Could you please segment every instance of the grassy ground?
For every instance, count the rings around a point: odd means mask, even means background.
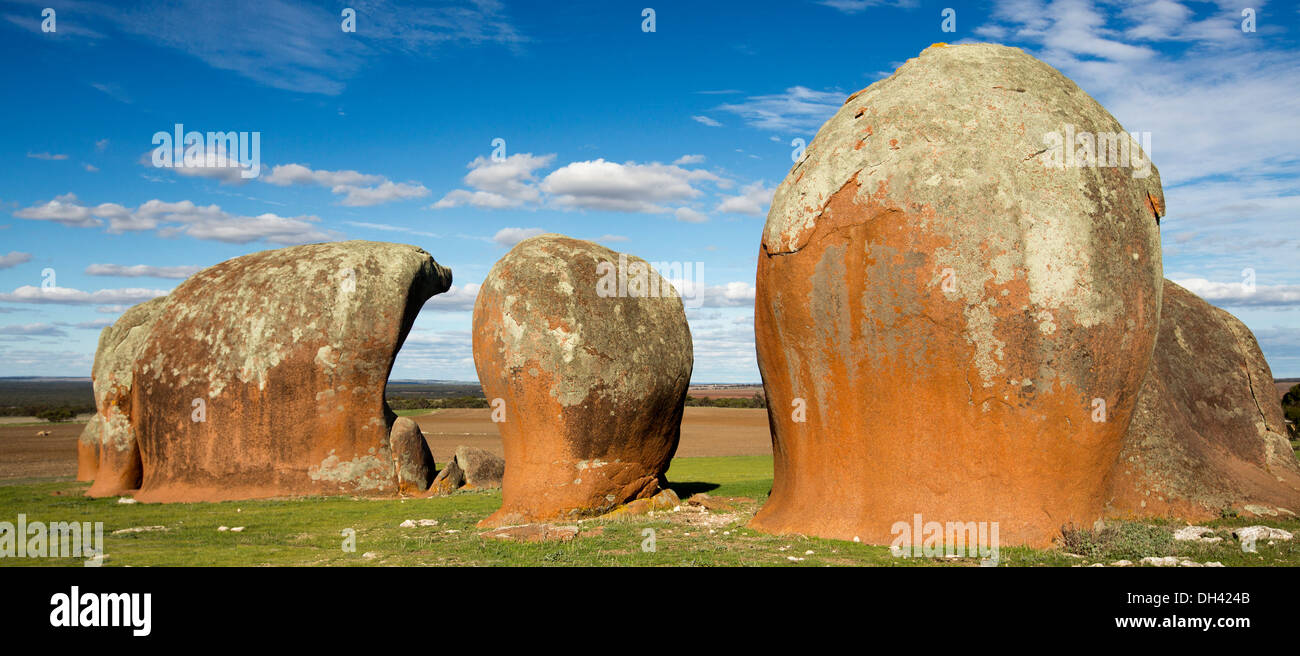
[[[764,535],[743,527],[771,488],[771,456],[678,458],[668,475],[680,497],[704,491],[715,497],[749,497],[728,510],[713,512],[664,512],[622,520],[590,520],[582,523],[579,537],[569,542],[517,543],[480,537],[475,523],[500,506],[500,491],[466,492],[435,499],[379,500],[332,497],[198,504],[119,504],[116,499],[91,500],[81,496],[87,484],[68,481],[19,482],[0,486],[0,521],[15,522],[20,512],[30,521],[104,521],[106,565],[360,565],[584,565],[597,566],[724,565],[819,566],[823,565],[938,566],[975,566],[977,558],[896,558],[884,547],[813,538]],[[1070,566],[1154,556],[1176,555],[1228,565],[1300,565],[1300,540],[1259,546],[1256,554],[1243,553],[1225,530],[1225,541],[1216,545],[1175,543],[1171,537],[1174,524],[1113,523],[1106,531],[1071,534],[1066,547],[1049,550],[1003,548],[1001,564]],[[1224,519],[1209,526],[1230,527],[1260,523],[1300,533],[1300,521]],[[0,565],[81,565],[81,560],[0,558]],[[405,519],[437,519],[437,527],[398,528]],[[112,535],[118,529],[163,525],[164,530]],[[655,529],[655,552],[642,551],[646,528]],[[355,551],[344,551],[345,529],[355,530]],[[218,531],[219,526],[245,527],[242,532]]]

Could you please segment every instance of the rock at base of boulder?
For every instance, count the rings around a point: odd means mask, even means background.
[[[670,510],[681,505],[681,501],[677,494],[671,489],[665,489],[651,497],[638,499],[623,505],[601,516],[600,519],[611,519],[643,515],[653,511]]]
[[[454,457],[436,476],[425,495],[426,497],[450,494],[464,485],[465,481],[465,476]]]
[[[1241,321],[1167,279],[1164,284],[1160,329],[1153,358],[1110,481],[1107,515],[1124,518],[1174,517],[1192,521],[1216,518],[1225,512],[1255,515],[1300,513],[1300,466],[1287,440],[1284,415],[1273,389],[1273,376],[1254,337]]]
[[[457,448],[454,458],[464,477],[464,487],[475,489],[501,488],[506,465],[504,458],[484,449],[462,445]]]
[[[417,423],[408,417],[398,417],[394,423],[390,435],[390,445],[393,455],[399,493],[411,494],[424,492],[429,486],[431,473],[435,467],[434,460]]]

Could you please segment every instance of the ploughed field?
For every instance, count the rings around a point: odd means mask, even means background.
[[[53,423],[41,422],[0,425],[0,481],[64,476],[73,477],[76,473],[76,440],[85,426],[84,422]],[[688,407],[685,411],[677,457],[771,455],[771,446],[765,409],[747,409]],[[448,461],[459,445],[483,448],[503,456],[501,439],[490,417],[491,409],[404,410],[399,413],[416,419],[440,467]],[[36,436],[40,431],[51,431],[51,436]]]

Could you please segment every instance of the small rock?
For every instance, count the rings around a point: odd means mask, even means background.
[[[600,516],[604,519],[641,515],[656,510],[665,510],[681,505],[680,499],[672,489],[665,489],[651,497],[634,500]]]
[[[1179,559],[1172,556],[1165,557],[1145,557],[1140,560],[1140,564],[1159,567],[1172,566],[1177,566],[1179,563]]]
[[[1221,541],[1222,537],[1203,537],[1208,534],[1211,535],[1216,531],[1210,528],[1201,526],[1186,526],[1173,533],[1173,539],[1177,541],[1190,541],[1212,543]]]
[[[1133,566],[1132,561],[1126,560],[1119,560],[1110,564],[1111,567],[1128,567]]]
[[[1233,537],[1240,541],[1255,540],[1253,541],[1270,540],[1277,540],[1288,541],[1293,538],[1293,534],[1287,531],[1260,525],[1256,525],[1234,530]]]
[[[373,552],[366,552],[362,554],[362,558],[369,559],[373,559],[377,557],[379,553]]]
[[[229,527],[222,525],[224,526],[219,526],[217,530],[222,532],[230,530],[229,529]]]
[[[240,532],[244,531],[245,527],[243,526],[238,526],[240,527],[234,527],[230,528],[231,533],[232,532]]]
[[[117,530],[112,532],[113,535],[159,531],[164,531],[169,530],[164,526],[144,526],[142,527],[134,527]]]
[[[118,499],[118,504],[134,504],[138,502],[134,498],[126,497],[122,497]]]
[[[794,562],[797,562],[805,560],[804,558],[801,558],[793,556],[787,556],[787,559]]]
[[[400,529],[401,528],[430,527],[439,525],[439,521],[435,519],[420,519],[416,520],[408,519],[399,524]]]

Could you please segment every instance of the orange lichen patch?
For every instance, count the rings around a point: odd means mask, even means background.
[[[948,46],[945,42],[935,42],[937,43],[933,43],[928,47],[931,48],[943,48]]]
[[[1148,193],[1146,197],[1146,203],[1147,207],[1158,221],[1165,214],[1163,198],[1160,198]]]

